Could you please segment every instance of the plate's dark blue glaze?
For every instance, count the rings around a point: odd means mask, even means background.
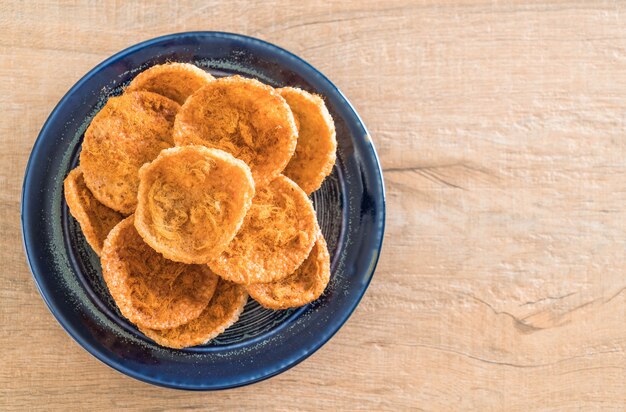
[[[331,338],[349,317],[361,299],[373,275],[383,239],[385,212],[384,186],[377,156],[365,126],[343,94],[322,74],[298,57],[278,47],[250,37],[220,32],[191,32],[165,36],[141,43],[112,56],[84,76],[61,100],[43,127],[32,151],[25,174],[22,198],[22,223],[24,243],[31,270],[42,296],[53,314],[72,337],[93,355],[110,366],[130,376],[152,384],[181,389],[204,390],[221,389],[245,385],[276,375],[305,359]],[[338,146],[338,160],[332,174],[313,196],[319,220],[328,243],[332,261],[331,282],[325,293],[318,301],[299,309],[283,311],[269,311],[250,301],[239,321],[216,339],[203,346],[182,350],[162,348],[144,336],[120,315],[103,283],[98,259],[86,243],[75,221],[69,214],[63,199],[62,182],[67,173],[76,165],[84,132],[90,121],[110,96],[121,93],[122,88],[142,69],[168,61],[193,62],[217,76],[236,74],[257,78],[274,86],[296,86],[322,95],[336,123]]]

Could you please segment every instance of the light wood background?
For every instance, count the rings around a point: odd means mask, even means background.
[[[626,4],[622,2],[519,2],[458,1],[440,2],[402,1],[284,2],[272,1],[72,2],[28,2],[3,0],[0,4],[0,401],[0,410],[126,408],[156,410],[193,409],[422,410],[626,410]],[[306,59],[332,79],[355,105],[371,131],[385,171],[388,204],[386,240],[377,273],[361,305],[336,337],[308,360],[280,376],[249,387],[213,393],[188,393],[152,387],[121,375],[91,357],[67,336],[43,304],[28,270],[20,238],[19,201],[23,173],[32,144],[50,111],[72,84],[97,63],[120,49],[157,35],[188,30],[220,30],[244,33],[281,45]]]

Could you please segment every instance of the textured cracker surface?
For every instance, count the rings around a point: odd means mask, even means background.
[[[131,214],[136,206],[137,187],[139,183],[138,170],[145,163],[154,159],[162,149],[173,146],[172,131],[174,120],[180,106],[175,102],[162,96],[149,92],[140,91],[127,93],[117,97],[112,97],[93,119],[86,131],[80,157],[80,165],[87,185],[97,199],[107,206],[124,214]]]
[[[248,285],[247,290],[251,297],[265,307],[271,309],[280,310],[305,305],[317,299],[324,291],[330,279],[330,259],[326,243],[322,234],[319,234],[314,246],[309,255],[293,274],[276,282],[269,283]]]
[[[188,265],[167,260],[147,245],[138,234],[133,224],[134,217],[131,215],[116,226],[106,239],[101,257],[103,276],[110,292],[123,315],[138,326],[159,329],[172,328],[197,318],[207,305],[216,288],[218,278],[204,265]]]
[[[220,279],[211,301],[205,309],[195,320],[175,328],[163,330],[155,330],[142,327],[140,329],[145,335],[156,341],[159,345],[175,348],[181,348],[203,344],[220,334],[231,325],[236,322],[243,310],[248,297],[245,287],[237,284]]]
[[[205,263],[222,252],[238,231],[251,204],[255,192],[254,181],[247,165],[226,152],[201,146],[183,146],[165,150],[152,162],[142,167],[139,173],[140,179],[135,225],[140,234],[149,245],[169,259],[186,263]]]
[[[319,230],[315,213],[311,202],[304,192],[291,180],[281,175],[264,188],[258,190],[252,202],[252,206],[245,217],[241,228],[232,241],[220,255],[209,262],[211,269],[223,278],[240,284],[265,283],[281,279],[292,273],[305,260],[313,246]]]
[[[125,92],[140,91],[147,91],[159,94],[168,98],[182,105],[191,94],[207,84],[215,78],[202,69],[192,64],[175,62],[166,64],[156,65],[138,74],[131,82],[125,90]]]
[[[271,87],[256,80],[237,76],[230,76],[213,81],[192,95],[185,103],[176,119],[174,131],[174,139],[177,145],[198,144],[227,151],[248,164],[258,187],[265,186],[284,169],[295,150],[297,139],[297,131],[293,115],[284,99]]]
[[[100,203],[86,186],[79,166],[69,173],[64,182],[64,194],[66,202],[72,215],[78,222],[87,241],[96,253],[100,255],[104,241],[111,229],[123,219],[123,215],[111,209]]]
[[[323,181],[331,172],[336,159],[337,142],[334,122],[324,102],[320,96],[314,95],[298,88],[286,87],[277,90],[287,102],[293,112],[298,130],[298,139],[296,149],[292,158],[284,170],[283,174],[291,179],[296,183],[309,195],[320,187]]]

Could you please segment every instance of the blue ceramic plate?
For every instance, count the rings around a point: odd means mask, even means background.
[[[45,123],[33,148],[25,174],[22,199],[22,225],[25,248],[30,267],[41,294],[53,314],[70,335],[89,352],[108,365],[130,376],[152,384],[181,389],[205,390],[222,389],[249,384],[275,375],[295,365],[312,354],[333,336],[349,317],[361,299],[373,275],[382,244],[385,214],[384,186],[376,153],[365,126],[347,99],[326,77],[300,58],[274,45],[252,38],[234,34],[214,32],[190,32],[161,37],[135,45],[109,58],[87,74],[64,96]],[[76,222],[69,214],[63,196],[62,183],[65,176],[77,164],[84,133],[91,120],[110,96],[120,94],[124,86],[142,69],[168,61],[191,62],[218,76],[237,74],[256,78],[275,87],[296,86],[323,96],[336,124],[338,147],[337,162],[332,174],[312,197],[331,255],[332,279],[325,293],[318,301],[301,308],[283,311],[266,310],[250,300],[238,322],[207,345],[183,350],[173,350],[161,347],[143,335],[119,313],[104,284],[98,258],[86,243]]]

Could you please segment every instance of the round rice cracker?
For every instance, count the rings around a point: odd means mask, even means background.
[[[277,90],[287,102],[293,112],[298,130],[298,138],[295,153],[283,172],[284,175],[290,178],[296,183],[309,195],[320,187],[323,181],[331,172],[336,160],[336,151],[337,147],[335,127],[334,122],[323,100],[318,96],[297,88],[287,87]]]
[[[181,105],[185,102],[187,98],[197,90],[205,86],[215,78],[210,74],[195,65],[187,63],[165,63],[167,64],[156,65],[151,67],[137,75],[126,88],[124,92],[143,91],[153,92],[166,97],[176,102]]]
[[[277,281],[290,275],[299,267],[309,254],[313,246],[319,230],[315,212],[311,202],[302,189],[282,174],[264,188],[259,190],[253,200],[252,205],[244,220],[242,227],[223,253],[208,263],[211,269],[222,278],[241,284],[264,283]]]
[[[97,200],[86,186],[80,167],[76,167],[67,176],[64,181],[64,194],[70,213],[78,222],[85,238],[97,255],[100,256],[104,241],[109,233],[124,217],[119,213],[105,206]]]
[[[179,262],[204,264],[223,251],[238,231],[251,204],[255,191],[254,182],[249,168],[244,162],[223,151],[199,146],[184,146],[165,150],[152,162],[143,166],[139,172],[140,180],[138,195],[138,204],[135,215],[135,226],[145,242],[168,259]]]
[[[278,310],[303,306],[318,299],[324,291],[330,279],[330,258],[324,236],[320,233],[315,244],[308,257],[293,274],[279,281],[270,283],[248,285],[247,289],[250,296],[265,308]]]
[[[143,328],[164,329],[176,327],[196,319],[207,306],[216,289],[218,278],[204,265],[188,265],[168,260],[148,246],[138,234],[133,223],[134,218],[132,215],[118,224],[110,233],[104,244],[101,261],[103,270],[103,277],[111,294],[122,314],[132,322]]]
[[[215,80],[192,95],[185,103],[176,119],[174,130],[174,140],[177,145],[198,144],[223,150],[246,162],[250,167],[256,184],[258,188],[266,185],[282,172],[295,151],[297,140],[297,130],[293,114],[285,101],[273,88],[258,81],[237,76],[232,76]]]
[[[145,163],[154,159],[160,151],[174,145],[171,135],[175,117],[180,107],[176,102],[157,94],[148,92],[132,92],[110,98],[104,107],[94,118],[86,131],[80,156],[80,164],[86,184],[96,198],[107,207],[127,215],[133,212],[136,206],[137,189],[139,183],[138,170]]]
[[[248,296],[244,286],[220,279],[215,292],[209,304],[199,317],[188,323],[175,328],[164,330],[157,330],[139,327],[143,333],[160,345],[167,347],[179,349],[187,347],[205,344],[223,332],[237,321],[245,306]]]

